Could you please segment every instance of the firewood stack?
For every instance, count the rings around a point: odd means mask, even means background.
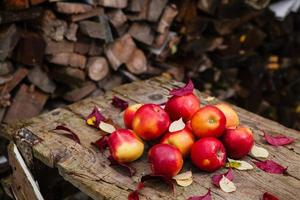
[[[267,85],[277,77],[276,73],[281,70],[290,70],[300,63],[290,51],[289,45],[297,45],[300,40],[292,35],[297,31],[291,24],[300,22],[298,14],[291,14],[281,23],[267,7],[270,0],[219,0],[83,0],[74,2],[58,0],[3,0],[0,12],[0,121],[10,123],[16,120],[35,116],[45,110],[56,108],[92,95],[98,95],[125,82],[146,78],[164,73],[170,75],[180,81],[192,78],[198,88],[226,100],[231,100],[253,111],[262,112],[271,107],[277,106],[280,101],[275,102],[263,96],[263,89],[273,90],[269,88],[260,87],[260,84]],[[299,77],[299,71],[295,70],[292,78]],[[253,86],[256,79],[260,82]],[[277,99],[284,98],[278,94]],[[277,51],[284,48],[284,52]],[[258,95],[251,96],[251,92]]]

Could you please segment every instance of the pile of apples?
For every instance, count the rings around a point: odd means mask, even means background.
[[[185,160],[190,158],[193,164],[203,171],[212,172],[226,165],[227,156],[233,159],[239,159],[247,155],[251,149],[254,143],[252,131],[245,126],[239,125],[239,119],[237,114],[229,105],[222,103],[211,105],[201,106],[199,98],[191,91],[178,95],[174,95],[168,100],[164,106],[153,104],[137,104],[129,106],[125,111],[123,117],[125,125],[127,129],[118,129],[111,134],[108,139],[108,144],[111,154],[116,161],[120,163],[126,163],[131,162],[141,157],[144,151],[144,142],[151,141],[152,146],[148,152],[148,158],[153,175],[159,175],[172,178],[177,175],[181,170]]]

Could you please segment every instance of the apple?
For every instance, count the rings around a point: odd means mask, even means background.
[[[181,118],[182,117],[185,122],[189,120],[192,116],[200,107],[200,100],[192,93],[187,94],[182,96],[172,96],[167,102],[165,106],[165,110],[169,115],[172,121],[177,120]]]
[[[234,111],[232,107],[227,104],[223,103],[219,103],[219,104],[214,105],[221,110],[224,114],[226,118],[226,128],[235,127],[237,127],[239,124],[239,118],[236,111],[235,110]]]
[[[225,148],[221,142],[221,141],[216,138],[212,137],[205,137],[207,138],[202,138],[198,140],[198,141],[194,143],[191,149],[191,157],[192,163],[198,167],[200,169],[208,172],[212,172],[224,166],[226,162],[226,153]]]
[[[123,118],[125,126],[127,127],[125,128],[132,129],[132,122],[136,112],[143,104],[136,104],[129,106],[124,112]]]
[[[191,125],[193,132],[198,138],[207,137],[218,137],[222,135],[226,125],[226,118],[224,114],[221,110],[216,107],[211,105],[207,105],[199,109],[192,117],[191,121]]]
[[[167,131],[170,124],[170,119],[168,115],[159,105],[153,104],[145,104],[142,106],[137,110],[132,123],[133,131],[143,139],[149,141],[149,140],[153,140],[159,138],[164,133]]]
[[[194,142],[195,141],[193,133],[186,127],[184,129],[173,132],[169,132],[164,135],[160,143],[173,145],[179,149],[183,156],[183,157],[187,157]]]
[[[120,163],[124,163],[131,162],[139,158],[143,154],[144,148],[144,144],[141,140],[141,139],[136,136],[131,130],[127,129],[118,129],[109,135],[107,142],[108,145],[112,156],[116,161]]]
[[[228,156],[229,157],[235,159],[239,159],[247,155],[250,151],[254,143],[253,134],[251,130],[247,127],[243,126],[239,126],[236,128],[230,128],[226,129],[224,135],[222,136],[222,140],[227,152]]]
[[[179,150],[175,147],[171,145],[167,144],[156,144],[149,150],[148,154],[148,158],[151,168],[152,173],[155,175],[160,175],[171,178],[178,174],[182,168],[183,164],[183,159],[181,154]]]

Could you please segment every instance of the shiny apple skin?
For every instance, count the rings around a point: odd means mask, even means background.
[[[214,105],[221,110],[224,114],[226,119],[226,128],[234,128],[238,126],[239,124],[239,118],[237,112],[229,105],[224,103],[221,103]]]
[[[156,144],[149,150],[148,155],[148,160],[150,164],[151,170],[154,175],[160,175],[171,178],[178,174],[182,168],[183,164],[183,159],[180,151],[175,147],[171,145],[167,144]]]
[[[202,138],[195,142],[191,149],[191,159],[193,164],[203,171],[212,172],[219,169],[225,165],[226,161],[226,153],[225,148],[221,142],[221,141],[216,138],[212,137],[205,137],[207,138]]]
[[[136,104],[129,106],[124,112],[123,119],[124,123],[126,127],[126,128],[131,129],[132,129],[132,125],[133,119],[137,110],[144,104]]]

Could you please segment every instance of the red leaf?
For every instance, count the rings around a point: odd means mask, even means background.
[[[174,89],[170,91],[170,95],[178,96],[182,96],[192,93],[194,88],[193,81],[192,83],[191,78],[188,83],[183,87],[182,88]]]
[[[119,108],[123,111],[124,110],[128,107],[128,102],[116,96],[114,96],[112,100],[112,105],[117,108]]]
[[[278,198],[271,194],[267,192],[266,191],[263,195],[263,199],[261,200],[280,200]]]
[[[108,159],[110,162],[110,166],[118,166],[125,170],[128,174],[130,177],[134,175],[136,173],[136,169],[128,164],[126,163],[121,163],[117,162],[111,155],[108,158]]]
[[[265,140],[270,144],[274,146],[280,146],[290,144],[294,141],[294,138],[283,136],[284,135],[272,136],[270,135],[264,131],[263,130]]]
[[[95,106],[93,110],[88,116],[86,119],[87,124],[91,126],[95,126],[94,127],[98,128],[99,124],[101,121],[105,121],[107,119],[100,113],[100,109],[99,108]]]
[[[99,149],[101,152],[105,150],[108,146],[107,139],[108,141],[108,136],[103,136],[95,142],[92,142],[91,144]]]
[[[173,182],[171,178],[165,176],[159,175],[147,174],[149,175],[146,175],[142,176],[141,181],[141,182],[145,182],[149,180],[158,180],[164,182],[166,184],[172,189],[173,193],[174,193],[175,190]]]
[[[258,162],[254,161],[253,162],[257,167],[266,172],[276,174],[282,174],[286,172],[287,168],[286,166],[286,168],[271,160],[264,160],[266,161],[262,161]]]
[[[75,133],[71,130],[63,125],[58,125],[54,130],[53,128],[54,132],[56,130],[62,130],[66,132],[67,133],[63,133],[55,132],[62,135],[73,140],[79,144],[81,144],[80,140],[76,133]]]
[[[140,182],[137,187],[137,189],[132,192],[128,195],[128,200],[139,200],[139,191],[143,189],[144,187],[144,183]]]
[[[217,174],[213,175],[212,180],[212,182],[215,186],[220,187],[219,184],[219,183],[221,180],[223,176],[223,175],[228,179],[231,181],[232,181],[234,177],[233,176],[232,170],[233,169],[229,168],[228,172],[227,172],[223,174]]]
[[[203,196],[197,196],[189,197],[188,200],[211,200],[212,199],[211,196],[211,190],[209,189],[207,193]]]

